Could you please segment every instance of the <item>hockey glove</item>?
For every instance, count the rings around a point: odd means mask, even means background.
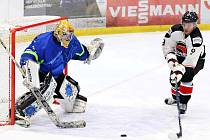
[[[178,66],[175,66],[173,71],[171,75],[171,80],[175,82],[176,79],[178,83],[182,78],[185,72],[186,71],[184,66],[180,64],[176,65]]]
[[[103,40],[99,38],[95,38],[95,39],[91,41],[90,45],[87,46],[88,51],[90,55],[89,56],[85,62],[85,63],[90,64],[91,62],[91,60],[97,59],[100,55],[102,52],[104,45]]]

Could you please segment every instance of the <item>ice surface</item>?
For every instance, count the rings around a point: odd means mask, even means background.
[[[52,106],[58,115],[65,120],[70,120],[85,119],[88,127],[80,129],[59,129],[54,126],[49,119],[44,111],[39,112],[32,120],[32,124],[30,128],[26,129],[18,126],[12,126],[0,127],[0,139],[5,139],[12,138],[24,140],[25,139],[35,140],[40,139],[75,139],[73,140],[82,139],[82,140],[89,139],[127,139],[150,140],[168,140],[168,135],[170,132],[177,133],[178,131],[177,113],[176,106],[166,106],[163,99],[170,96],[170,85],[168,81],[169,75],[169,69],[163,57],[161,49],[161,45],[164,32],[156,32],[152,33],[148,33],[128,34],[116,35],[96,36],[103,39],[105,43],[104,51],[100,58],[92,62],[91,65],[84,65],[83,62],[73,61],[69,62],[69,74],[80,83],[82,94],[88,97],[88,101],[87,112],[83,114],[66,114],[57,106]],[[210,70],[209,53],[210,40],[208,39],[210,35],[210,31],[202,31],[205,40],[207,55],[205,69],[200,72],[194,79],[194,89],[191,101],[189,102],[187,114],[182,118],[183,132],[183,140],[201,139],[206,140],[210,138],[210,91],[209,84]],[[88,42],[94,37],[79,37],[81,42]],[[127,137],[120,137],[121,134],[127,134]],[[16,93],[20,95],[22,93]]]

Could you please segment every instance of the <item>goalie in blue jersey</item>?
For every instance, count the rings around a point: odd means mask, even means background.
[[[89,45],[85,45],[80,43],[80,42],[74,34],[74,29],[72,25],[66,20],[62,20],[57,26],[55,30],[38,35],[25,50],[22,55],[20,59],[20,64],[26,76],[23,83],[25,85],[29,84],[40,89],[40,91],[43,96],[49,103],[53,97],[55,102],[56,100],[66,112],[72,113],[76,112],[78,113],[85,112],[87,98],[79,94],[80,90],[79,84],[73,79],[69,76],[64,74],[65,67],[70,60],[78,60],[90,64],[91,60],[98,58],[102,51],[104,46],[102,39],[98,38],[91,41]],[[16,119],[18,120],[21,118],[25,117],[29,118],[38,112],[42,107],[36,101],[36,99],[30,91],[17,98],[16,105]]]

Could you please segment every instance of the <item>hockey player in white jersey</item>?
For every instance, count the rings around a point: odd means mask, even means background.
[[[172,98],[166,98],[165,101],[166,104],[171,105],[176,103],[176,99],[175,80],[177,80],[178,84],[178,90],[180,94],[180,112],[181,114],[185,114],[187,109],[187,104],[191,97],[191,95],[193,91],[193,79],[196,74],[202,69],[203,69],[205,61],[205,47],[203,44],[203,40],[202,35],[198,27],[197,26],[198,17],[196,13],[194,12],[187,11],[182,17],[182,23],[180,24],[173,25],[165,35],[162,47],[165,58],[171,70],[170,77],[171,88]]]

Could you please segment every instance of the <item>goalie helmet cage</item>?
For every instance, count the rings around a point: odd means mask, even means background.
[[[10,52],[16,59],[18,62],[17,53],[19,58],[24,49],[30,44],[24,44],[24,42],[26,42],[30,43],[36,36],[40,34],[48,31],[52,31],[59,21],[67,19],[67,17],[49,16],[33,16],[31,17],[24,17],[24,18],[13,21],[5,22],[4,23],[0,25],[0,37],[6,45]],[[4,62],[0,62],[0,66],[3,70],[3,74],[0,74],[0,81],[2,81],[0,91],[0,126],[10,125],[14,125],[15,123],[15,102],[17,86],[18,85],[16,79],[22,78],[22,77],[19,71],[17,73],[16,70],[15,65],[6,53],[6,52],[1,45],[0,48],[0,57],[1,61],[3,60]],[[22,89],[18,89],[20,90],[19,96],[25,92],[20,92],[23,90]],[[67,74],[67,66],[64,71],[65,74]],[[17,50],[20,49],[21,51]],[[19,75],[19,77],[16,76]],[[22,45],[17,45],[20,44]]]

